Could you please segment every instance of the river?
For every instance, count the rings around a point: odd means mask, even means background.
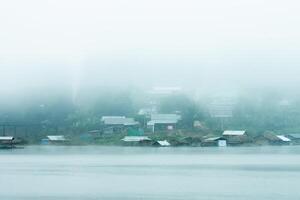
[[[86,146],[80,147],[46,146],[29,146],[24,149],[0,150],[0,200],[38,200],[42,199],[49,200],[94,200],[98,199],[121,200],[148,200],[153,199],[157,200],[178,199],[187,200],[192,199],[209,200],[224,199],[255,200],[260,199],[285,200],[300,199],[300,146],[272,147],[266,147],[188,148],[117,147]]]

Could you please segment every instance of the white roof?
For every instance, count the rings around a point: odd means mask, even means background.
[[[136,121],[132,118],[127,118],[124,116],[103,116],[101,120],[102,122],[103,120],[104,124],[109,125],[122,125],[127,126],[134,125],[138,125],[138,122]]]
[[[151,120],[175,120],[177,121],[181,119],[181,116],[177,114],[152,114],[151,116]]]
[[[3,140],[1,141],[6,140],[14,140],[14,137],[12,136],[0,136],[0,140]]]
[[[164,141],[156,141],[162,146],[170,146],[170,143],[166,140],[162,140]]]
[[[242,131],[238,130],[240,131],[227,130],[223,132],[223,136],[241,136],[245,134],[247,132],[243,130]]]
[[[137,142],[141,141],[148,140],[150,141],[151,139],[149,137],[145,136],[125,136],[122,140],[122,141],[129,142]]]
[[[66,140],[64,136],[62,135],[51,135],[46,137],[51,141],[65,141]]]
[[[152,120],[148,122],[147,123],[148,126],[152,126],[156,124],[176,124],[177,122],[177,120]]]
[[[276,135],[276,137],[285,142],[290,142],[291,140],[283,135]]]

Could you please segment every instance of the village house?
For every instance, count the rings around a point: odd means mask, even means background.
[[[233,146],[251,142],[251,141],[245,130],[227,130],[223,132],[222,136],[227,142],[227,144]]]
[[[204,139],[203,138],[202,145],[203,146],[213,146],[226,147],[227,145],[227,140],[223,137],[209,137]]]
[[[148,129],[152,130],[153,133],[155,133],[155,131],[170,131],[175,130],[178,123],[181,118],[181,116],[177,114],[152,114],[151,116],[151,120],[147,122],[147,125]]]
[[[128,118],[124,116],[103,116],[101,119],[101,125],[102,123],[104,133],[109,133],[122,132],[126,130],[128,128],[136,127],[136,129],[139,125],[139,122],[136,121],[132,118]]]
[[[15,138],[12,136],[0,136],[0,148],[12,148],[13,146],[13,142]]]
[[[125,136],[122,140],[124,145],[128,145],[132,146],[136,145],[149,146],[153,144],[153,142],[149,137],[145,136]]]
[[[65,137],[64,135],[51,135],[47,136],[47,138],[41,140],[41,143],[44,144],[66,144],[68,141]]]

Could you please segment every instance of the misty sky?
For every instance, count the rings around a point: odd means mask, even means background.
[[[1,91],[26,91],[34,88],[61,87],[77,88],[79,85],[89,87],[109,85],[120,86],[179,86],[197,88],[206,88],[253,86],[265,87],[288,86],[293,86],[300,83],[300,63],[299,59],[300,41],[300,16],[299,12],[300,2],[291,0],[226,0],[212,0],[208,1],[190,0],[153,0],[149,1],[133,0],[111,0],[107,1],[91,0],[10,0],[0,2],[0,75]]]

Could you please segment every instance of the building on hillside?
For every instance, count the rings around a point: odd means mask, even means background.
[[[152,114],[151,116],[151,120],[147,122],[147,127],[152,130],[153,134],[156,131],[170,131],[175,130],[178,123],[181,118],[181,116],[177,114]]]
[[[226,139],[228,145],[234,146],[235,145],[240,145],[242,144],[251,142],[251,141],[245,130],[227,130],[223,132],[222,136],[225,140]]]
[[[124,116],[103,116],[101,119],[101,121],[103,128],[104,133],[111,133],[118,132],[122,132],[128,128],[131,127],[138,127],[139,125],[139,123],[132,118],[128,118]]]

